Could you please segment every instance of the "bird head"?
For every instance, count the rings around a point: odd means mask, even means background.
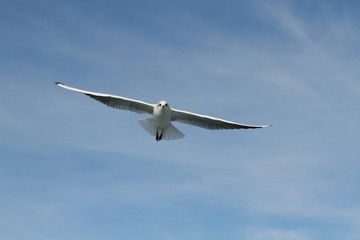
[[[167,102],[165,101],[160,101],[157,105],[157,107],[161,109],[168,108],[169,108],[169,106]]]

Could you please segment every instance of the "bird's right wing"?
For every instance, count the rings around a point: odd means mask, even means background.
[[[153,114],[153,110],[154,106],[155,105],[144,102],[127,98],[119,96],[112,95],[100,93],[92,92],[70,87],[59,82],[55,82],[55,84],[63,88],[73,91],[77,92],[82,93],[98,101],[111,107],[143,114]]]

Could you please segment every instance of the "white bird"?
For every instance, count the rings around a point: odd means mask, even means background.
[[[166,101],[161,101],[157,104],[152,104],[119,96],[93,92],[83,90],[67,86],[59,82],[55,82],[56,85],[66,89],[84,94],[111,107],[126,110],[143,114],[148,114],[153,115],[153,118],[143,119],[138,121],[141,126],[159,141],[163,139],[168,140],[183,138],[185,135],[179,130],[173,126],[171,122],[174,121],[188,124],[212,130],[223,129],[251,129],[267,127],[272,125],[247,125],[208,116],[175,109],[171,108]]]

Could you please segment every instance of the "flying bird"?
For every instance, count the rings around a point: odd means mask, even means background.
[[[56,85],[66,89],[84,94],[110,107],[126,110],[142,114],[149,114],[154,116],[151,118],[143,119],[138,121],[143,128],[153,136],[155,136],[156,141],[159,141],[163,139],[168,140],[172,140],[182,138],[185,136],[182,132],[175,127],[171,122],[175,121],[200,127],[212,130],[223,129],[251,129],[268,127],[272,125],[247,125],[208,116],[175,109],[170,107],[166,101],[161,101],[156,104],[152,104],[141,101],[118,96],[100,93],[92,92],[71,87],[59,82],[55,82]]]

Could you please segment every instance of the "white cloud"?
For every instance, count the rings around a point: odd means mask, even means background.
[[[304,240],[313,239],[315,238],[311,238],[306,230],[300,230],[278,229],[260,229],[256,227],[255,229],[251,229],[251,228],[246,229],[244,234],[244,239],[253,240]]]
[[[76,206],[85,198],[90,207],[105,200],[121,205],[166,202],[181,196],[206,203],[210,201],[230,208],[236,212],[245,209],[257,216],[270,216],[312,220],[324,224],[346,225],[350,229],[358,229],[360,222],[360,215],[356,192],[357,175],[350,171],[357,168],[356,161],[357,148],[351,149],[357,144],[358,114],[357,107],[359,92],[357,57],[352,51],[360,36],[350,20],[338,21],[318,32],[313,31],[311,22],[307,21],[305,16],[298,15],[285,5],[265,5],[259,12],[267,12],[271,27],[279,27],[291,37],[283,42],[221,33],[207,26],[207,37],[202,40],[197,39],[195,47],[176,48],[169,44],[165,47],[159,42],[116,30],[100,25],[95,26],[93,44],[101,47],[92,49],[90,44],[63,38],[43,45],[42,52],[76,64],[71,69],[79,68],[76,74],[56,65],[35,68],[29,73],[14,72],[12,81],[2,82],[0,112],[2,126],[16,144],[36,145],[43,152],[65,149],[88,153],[115,154],[114,158],[128,154],[129,159],[141,159],[145,162],[168,164],[192,176],[170,181],[149,181],[145,178],[131,184],[118,177],[114,171],[112,181],[106,181],[103,186],[95,186],[91,183],[80,182],[75,186],[68,182],[55,187],[51,194]],[[266,124],[271,117],[272,128],[253,131],[235,131],[214,132],[178,124],[187,136],[184,140],[158,143],[137,125],[136,120],[147,116],[109,109],[87,97],[57,88],[52,81],[68,79],[67,84],[94,91],[107,92],[137,98],[147,101],[156,101],[160,98],[171,99],[174,107],[251,124],[255,123]],[[243,233],[246,239],[316,239],[309,230],[281,227],[270,228],[257,226]],[[35,210],[47,212],[46,207],[34,206]],[[83,21],[79,27],[92,28]],[[99,175],[92,176],[89,172],[88,179],[96,179]],[[50,210],[56,211],[57,206],[49,206]],[[40,37],[31,40],[42,42]],[[18,141],[25,136],[27,141]],[[151,163],[148,170],[153,171]],[[55,66],[56,72],[50,71]]]

